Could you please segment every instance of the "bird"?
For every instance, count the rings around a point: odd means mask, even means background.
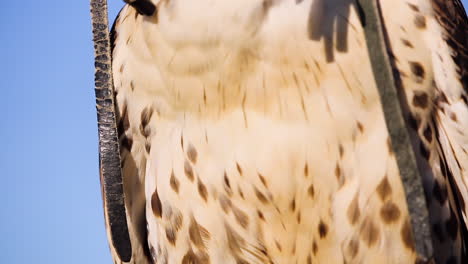
[[[123,261],[111,246],[114,263],[202,264],[377,263],[422,263],[416,252],[405,194],[372,69],[364,33],[366,22],[359,2],[353,0],[129,0],[116,18],[111,31],[112,68],[125,202],[132,252],[130,263]],[[378,4],[386,34],[393,72],[407,112],[408,129],[426,195],[434,247],[433,263],[467,263],[468,141],[468,22],[461,0],[379,0]]]

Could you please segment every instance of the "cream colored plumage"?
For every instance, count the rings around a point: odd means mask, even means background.
[[[118,111],[125,196],[133,248],[133,263],[329,263],[412,263],[416,261],[405,198],[369,62],[359,9],[354,0],[169,0],[151,1],[158,9],[152,16],[141,15],[131,6],[124,7],[116,21],[113,31],[113,71]],[[418,164],[425,168],[424,181],[427,190],[436,247],[436,260],[442,263],[461,263],[465,245],[467,182],[468,115],[467,100],[467,52],[463,45],[455,46],[450,40],[467,43],[466,36],[456,35],[450,26],[457,25],[466,34],[466,19],[459,1],[422,0],[380,0],[381,9],[394,57],[394,63],[408,102],[413,143],[418,152]],[[446,12],[457,11],[456,21]]]

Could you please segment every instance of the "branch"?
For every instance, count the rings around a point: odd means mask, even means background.
[[[123,182],[122,178],[120,152],[117,133],[113,83],[111,63],[111,53],[108,18],[107,11],[107,0],[90,0],[93,37],[95,56],[95,87],[96,105],[98,121],[99,151],[100,173],[106,223],[108,230],[108,234],[111,245],[115,250],[121,261],[128,262],[131,260],[132,250],[127,223],[123,189]]]

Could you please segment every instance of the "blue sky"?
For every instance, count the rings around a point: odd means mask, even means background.
[[[52,0],[42,1],[25,0],[21,1],[4,1],[0,20],[1,44],[0,83],[3,101],[0,105],[2,116],[0,134],[2,149],[0,153],[1,183],[0,199],[3,203],[1,210],[0,241],[1,263],[111,263],[105,235],[98,174],[96,119],[93,85],[94,71],[89,2],[85,0],[75,1]],[[111,16],[115,17],[122,4],[120,0],[110,0],[112,5]]]
[[[52,0],[42,1],[25,0],[21,1],[4,1],[0,18],[0,84],[2,91],[0,134],[1,145],[0,162],[2,185],[0,196],[3,206],[0,210],[0,249],[2,263],[61,263],[90,263],[111,263],[105,233],[98,174],[96,113],[94,104],[93,77],[94,69],[89,4],[86,0],[74,1]],[[110,17],[114,18],[122,5],[121,0],[110,0]]]

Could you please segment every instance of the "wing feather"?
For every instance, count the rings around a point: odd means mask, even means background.
[[[435,103],[434,121],[437,131],[440,154],[446,167],[446,175],[452,195],[452,207],[464,226],[462,240],[465,246],[464,258],[466,258],[466,247],[468,243],[467,231],[468,223],[468,107],[467,101],[468,85],[468,20],[463,6],[460,0],[431,0],[436,20],[440,26],[442,35],[442,44],[438,56],[434,56],[435,80],[437,99]]]

